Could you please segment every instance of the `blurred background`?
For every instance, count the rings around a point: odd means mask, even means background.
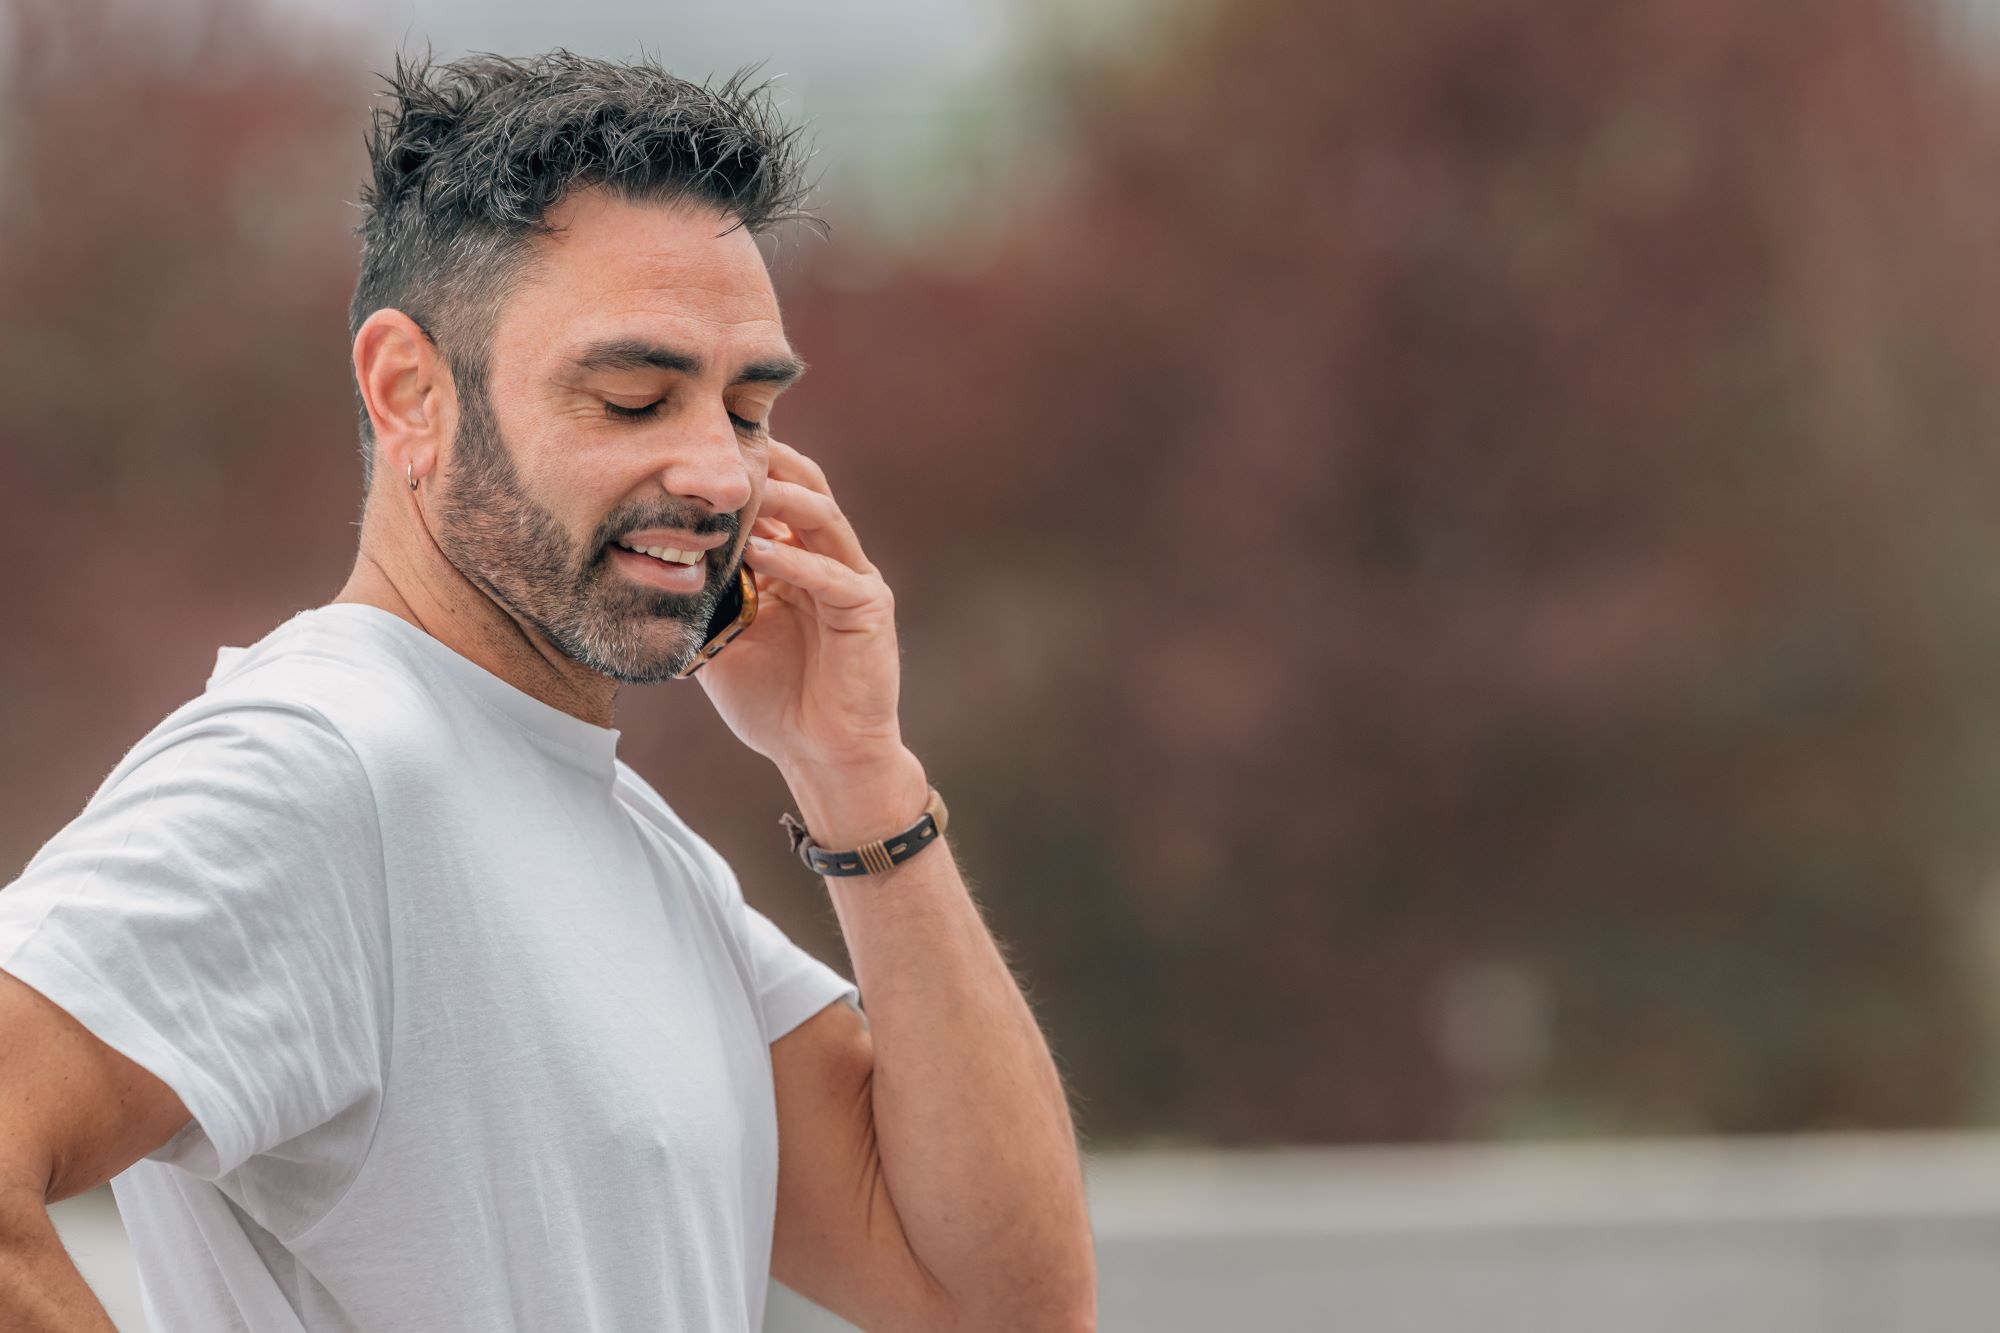
[[[777,434],[818,457],[896,593],[906,646],[906,733],[953,806],[953,840],[1053,1042],[1091,1157],[1108,1329],[1979,1329],[2000,1313],[2000,847],[2000,5],[1973,0],[1400,0],[567,0],[5,0],[0,39],[0,864],[20,865],[79,808],[130,742],[202,686],[215,655],[334,595],[351,562],[361,487],[344,331],[371,76],[399,48],[649,52],[696,79],[761,61],[789,112],[816,125],[826,238],[795,228],[767,244],[791,339],[815,368],[777,415]],[[735,864],[753,903],[846,971],[832,910],[782,849],[778,775],[734,743],[691,686],[626,692],[621,752]],[[63,1214],[107,1299],[128,1300],[114,1218],[88,1198]],[[780,1290],[771,1330],[836,1327]]]

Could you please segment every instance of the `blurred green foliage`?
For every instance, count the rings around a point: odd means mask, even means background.
[[[783,249],[789,334],[816,368],[779,416],[779,434],[819,458],[898,595],[907,643],[908,734],[952,803],[954,840],[1045,1021],[1092,1139],[1355,1140],[1490,1134],[1939,1126],[1990,1118],[2000,641],[1993,439],[2000,403],[1994,89],[1921,13],[1886,0],[1746,7],[1717,0],[1248,0],[1219,7],[1144,61],[1053,72],[1066,135],[1020,164],[1031,187],[980,199],[965,235],[888,262],[862,239]],[[86,4],[28,10],[0,101],[0,551],[10,571],[0,598],[0,853],[25,858],[147,724],[198,688],[218,642],[244,642],[339,586],[358,495],[343,330],[365,76],[279,39],[247,0],[214,0],[207,35],[164,50]],[[626,756],[733,859],[753,898],[816,948],[838,951],[830,911],[781,850],[782,785],[684,690],[666,685],[622,704]]]

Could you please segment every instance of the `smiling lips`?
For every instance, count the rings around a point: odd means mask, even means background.
[[[704,557],[704,552],[699,550],[685,550],[661,546],[639,546],[622,539],[614,543],[626,550],[646,555],[665,562],[681,565],[690,565],[700,562]]]

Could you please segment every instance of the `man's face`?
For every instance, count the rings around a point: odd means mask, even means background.
[[[593,189],[572,197],[548,216],[559,233],[539,240],[524,278],[503,298],[487,359],[485,385],[460,379],[458,432],[439,478],[436,535],[441,550],[460,572],[576,662],[621,682],[642,683],[668,678],[696,654],[723,589],[734,580],[767,473],[767,422],[776,396],[801,369],[784,337],[776,299],[756,243],[745,228],[719,235],[732,221],[707,208],[626,203]],[[701,556],[692,565],[631,550],[632,545]]]

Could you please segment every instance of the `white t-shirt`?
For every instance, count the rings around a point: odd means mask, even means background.
[[[769,1268],[778,1154],[769,1043],[854,988],[747,905],[728,865],[614,754],[618,735],[538,702],[387,611],[343,603],[300,613],[249,649],[223,649],[205,693],[173,713],[125,756],[82,812],[0,894],[0,963],[175,1090],[192,1123],[114,1180],[155,1332],[647,1333],[760,1329]]]

